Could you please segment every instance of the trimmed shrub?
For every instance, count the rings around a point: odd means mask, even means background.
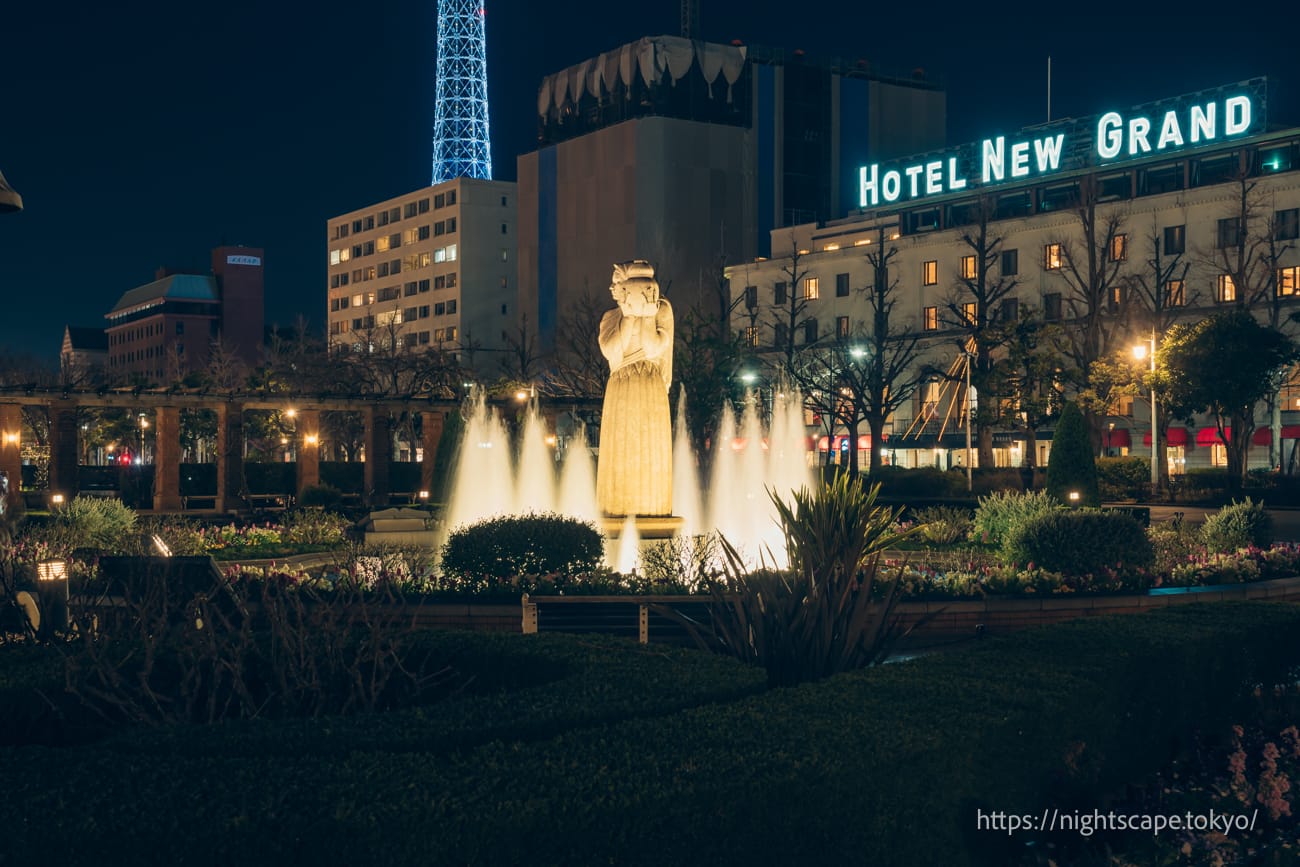
[[[880,497],[897,498],[926,498],[967,497],[965,471],[947,471],[934,467],[905,468],[890,466],[882,466],[867,480],[872,484],[880,484]]]
[[[996,493],[981,498],[973,519],[972,534],[975,540],[989,544],[1004,546],[1023,523],[1033,517],[1063,509],[1063,505],[1051,497],[1044,491],[1023,492],[1010,491]]]
[[[1103,500],[1142,499],[1148,494],[1150,487],[1150,459],[1133,456],[1128,457],[1100,458],[1095,461],[1100,495]]]
[[[1208,516],[1201,529],[1201,538],[1209,552],[1224,553],[1251,546],[1266,547],[1272,543],[1272,521],[1262,502],[1254,502],[1248,497],[1242,502],[1235,502]]]
[[[296,503],[301,507],[325,510],[339,510],[342,506],[342,492],[337,488],[328,484],[321,484],[305,488]]]
[[[1094,455],[1083,415],[1074,403],[1066,401],[1056,425],[1052,441],[1047,472],[1047,493],[1059,502],[1082,506],[1099,506],[1101,501]],[[1079,495],[1078,501],[1071,501],[1068,495],[1076,491]]]
[[[948,545],[963,541],[967,538],[973,526],[973,520],[971,514],[967,509],[943,506],[919,509],[914,516],[917,522],[920,535],[930,543]]]
[[[128,546],[137,526],[137,514],[119,500],[78,496],[52,514],[48,527],[52,537],[51,544],[70,550],[77,547],[90,547],[112,552],[122,551]]]
[[[1151,543],[1141,525],[1132,517],[1119,512],[1090,510],[1064,510],[1036,516],[1024,522],[1009,539],[1005,548],[1009,558],[1019,564],[1031,563],[1048,571],[1077,576],[1102,574],[1105,570],[1119,571],[1126,568],[1147,568],[1152,564],[1154,555]]]
[[[442,571],[465,581],[487,580],[489,587],[523,576],[534,575],[560,575],[571,576],[596,569],[603,559],[603,537],[592,525],[579,520],[550,513],[492,518],[454,530],[442,550]]]

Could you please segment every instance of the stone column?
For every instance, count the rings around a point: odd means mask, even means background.
[[[0,471],[6,475],[8,480],[8,493],[2,511],[6,511],[22,501],[21,486],[22,477],[21,446],[22,422],[21,406],[14,404],[2,404],[0,408]]]
[[[245,486],[243,459],[244,438],[242,404],[230,402],[218,404],[216,408],[217,424],[216,474],[217,480],[216,509],[221,512],[235,512],[241,507],[241,495]]]
[[[320,485],[320,412],[316,410],[299,410],[296,415],[297,421],[298,448],[296,464],[297,474],[297,494],[299,498],[306,488]]]
[[[180,410],[176,407],[158,407],[155,413],[154,486],[153,506],[155,511],[166,512],[179,511],[183,508],[180,493]]]
[[[386,409],[369,406],[364,409],[363,414],[365,452],[363,494],[363,501],[370,506],[386,506],[389,502],[389,464],[391,460],[391,443],[392,439],[390,418]]]
[[[421,490],[429,492],[430,498],[438,497],[439,492],[434,490],[434,469],[440,440],[443,432],[445,415],[442,411],[423,411],[422,415],[422,445]]]
[[[78,471],[79,457],[77,415],[75,405],[68,401],[54,401],[49,405],[50,449],[49,480],[49,493],[63,495],[66,503],[78,494]]]

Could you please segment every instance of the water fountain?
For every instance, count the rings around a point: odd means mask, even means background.
[[[622,573],[634,569],[641,539],[719,532],[749,564],[785,565],[782,540],[769,490],[784,499],[809,481],[800,395],[794,391],[774,395],[767,429],[762,425],[758,392],[752,392],[738,422],[730,405],[725,407],[708,463],[713,469],[707,486],[702,484],[685,429],[684,403],[678,402],[675,438],[666,395],[672,380],[674,320],[671,304],[661,296],[652,265],[644,259],[615,264],[610,289],[615,306],[602,316],[596,339],[611,369],[603,403],[598,460],[594,479],[585,435],[578,435],[559,466],[535,403],[523,420],[517,449],[509,449],[504,425],[479,394],[469,414],[444,526],[447,531],[495,515],[553,511],[603,525],[608,539],[606,560]]]
[[[788,499],[789,492],[810,484],[813,476],[807,464],[801,395],[792,390],[774,395],[768,425],[762,422],[758,400],[749,400],[738,421],[730,407],[725,407],[712,455],[712,470],[707,485],[699,478],[699,463],[686,433],[684,402],[678,402],[672,451],[673,513],[681,519],[679,533],[692,536],[718,530],[749,562],[757,564],[762,556],[775,565],[783,565],[784,549],[774,507],[766,491],[770,488]],[[448,531],[495,515],[554,512],[602,525],[598,508],[592,453],[580,428],[560,458],[535,403],[528,408],[517,445],[513,448],[501,418],[480,393],[473,397],[467,409],[465,432],[454,471],[444,528]],[[607,558],[612,568],[628,572],[634,567],[639,540],[635,521],[618,520]]]

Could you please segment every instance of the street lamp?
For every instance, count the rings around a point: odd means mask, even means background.
[[[1145,342],[1134,346],[1132,350],[1135,358],[1140,361],[1149,356],[1150,360],[1149,370],[1152,375],[1150,400],[1151,412],[1151,482],[1154,495],[1159,485],[1158,438],[1157,406],[1154,375],[1156,368],[1156,333],[1153,327],[1149,345]]]
[[[149,425],[148,419],[143,412],[139,414],[139,433],[140,437],[139,464],[144,465],[145,432]]]

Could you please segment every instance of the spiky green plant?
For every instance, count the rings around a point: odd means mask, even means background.
[[[725,652],[766,668],[771,686],[791,685],[870,665],[884,658],[899,636],[894,610],[898,597],[898,578],[881,576],[881,554],[911,531],[896,532],[899,511],[876,505],[879,484],[867,489],[858,475],[843,474],[813,491],[800,489],[789,504],[770,491],[784,534],[790,569],[749,572],[733,546],[724,537],[721,541],[725,559],[722,577],[709,583],[715,641]]]

